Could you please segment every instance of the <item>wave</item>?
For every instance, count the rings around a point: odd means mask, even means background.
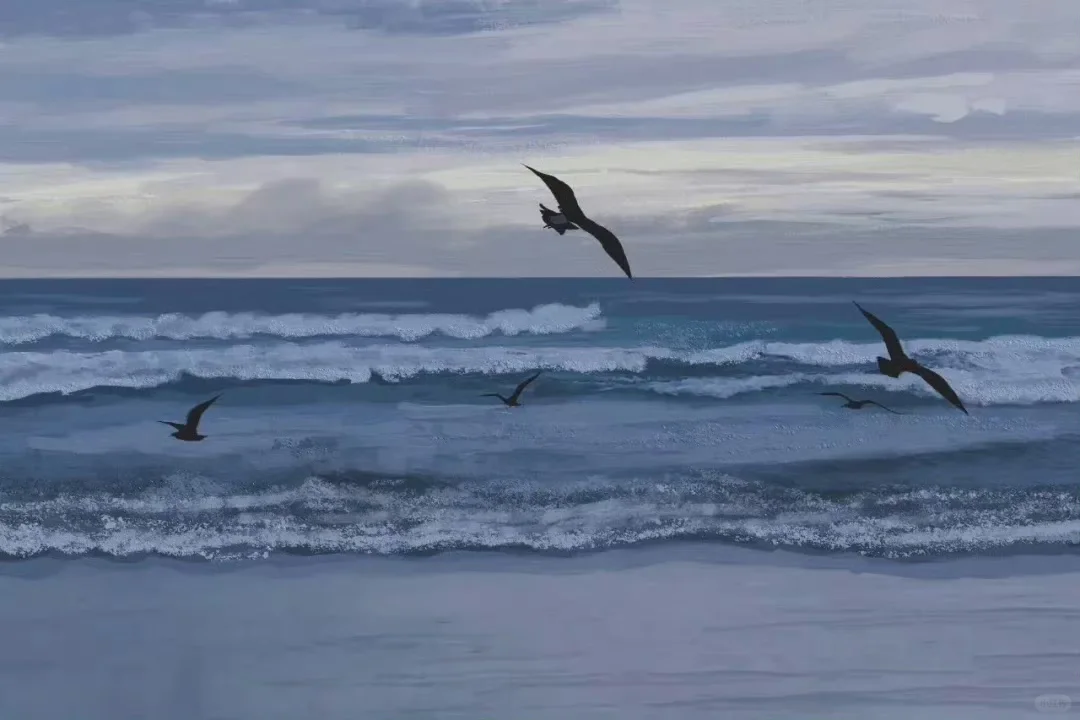
[[[678,396],[694,396],[724,399],[747,394],[803,385],[864,387],[882,391],[899,392],[930,398],[939,398],[938,394],[919,378],[908,375],[895,379],[872,373],[839,373],[821,374],[791,373],[783,375],[742,378],[687,378],[682,380],[653,382],[648,385],[649,390],[663,395]],[[952,370],[944,373],[953,387],[968,405],[981,406],[1080,402],[1080,387],[1066,379],[1025,381],[1007,377],[994,377],[990,374]]]
[[[882,489],[826,494],[741,480],[726,474],[661,483],[593,480],[556,486],[526,482],[413,484],[393,477],[357,483],[310,476],[298,486],[273,488],[260,493],[192,496],[168,485],[136,497],[62,496],[50,500],[0,503],[0,557],[21,558],[45,554],[131,556],[150,554],[209,559],[261,556],[279,552],[405,554],[462,549],[527,550],[558,553],[589,551],[662,540],[701,540],[799,550],[854,552],[892,558],[930,557],[1037,545],[1066,547],[1080,544],[1080,499],[1074,491],[1043,489],[1012,490]]]
[[[307,345],[284,343],[267,346],[244,345],[190,350],[112,351],[89,353],[58,351],[47,353],[7,353],[0,356],[0,399],[11,400],[46,393],[70,393],[97,387],[150,388],[179,381],[184,376],[241,380],[288,380],[369,382],[375,375],[391,381],[426,373],[515,373],[541,368],[587,373],[618,370],[643,371],[650,357],[669,357],[672,353],[661,348],[522,348],[502,347],[438,348],[410,345],[376,345],[355,347],[335,342]]]
[[[553,346],[547,347],[435,347],[400,343],[353,346],[336,341],[310,344],[237,345],[186,350],[172,349],[84,353],[65,350],[49,352],[10,352],[0,355],[0,399],[9,401],[44,394],[68,394],[100,387],[144,389],[182,382],[184,378],[215,379],[237,381],[394,382],[424,374],[508,374],[544,369],[589,376],[602,387],[723,398],[753,392],[763,392],[802,383],[848,384],[934,397],[934,393],[917,377],[886,378],[870,370],[880,345],[833,341],[825,343],[745,343],[704,351],[678,351],[658,346],[624,347]],[[1080,364],[1080,338],[1051,339],[1011,336],[976,342],[917,340],[909,344],[912,353],[940,371],[966,401],[974,405],[1021,404],[1080,401],[1080,386],[1070,378]],[[687,377],[704,372],[722,372],[720,377]]]
[[[334,315],[302,314],[264,315],[249,313],[212,312],[196,316],[169,313],[151,317],[137,316],[96,316],[62,317],[45,314],[0,318],[0,344],[14,345],[35,343],[50,337],[67,337],[99,342],[117,338],[143,340],[159,338],[173,340],[212,339],[218,340],[247,339],[261,335],[285,338],[307,338],[324,336],[391,337],[412,341],[437,334],[460,339],[477,339],[499,333],[508,337],[522,334],[543,335],[604,328],[600,307],[596,302],[584,307],[556,304],[539,305],[531,309],[504,309],[482,317],[451,314],[404,314],[400,315],[351,313]]]

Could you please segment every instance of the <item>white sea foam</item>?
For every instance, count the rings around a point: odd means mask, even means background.
[[[722,398],[803,383],[843,383],[934,396],[934,392],[916,377],[887,378],[875,372],[874,359],[882,350],[880,343],[857,344],[844,341],[817,343],[743,343],[705,351],[685,352],[662,347],[512,346],[436,347],[402,343],[352,346],[340,341],[302,344],[285,342],[263,345],[244,344],[209,348],[90,352],[10,352],[0,355],[0,401],[42,393],[67,393],[97,387],[149,388],[174,381],[186,374],[204,378],[231,378],[239,380],[295,380],[368,382],[374,373],[392,381],[427,373],[518,373],[540,368],[588,375],[618,371],[641,375],[649,371],[650,362],[658,361],[741,370],[740,377],[641,378],[646,389],[663,394],[694,394]],[[908,344],[911,353],[941,373],[968,404],[983,405],[1080,401],[1080,383],[1074,381],[1074,369],[1080,365],[1080,338],[1051,339],[1010,335],[981,341],[915,340]],[[788,364],[790,373],[769,365],[770,360]]]
[[[0,355],[0,400],[9,400],[40,393],[59,392],[68,393],[95,387],[149,388],[177,380],[184,373],[203,378],[231,378],[241,380],[292,379],[332,382],[342,380],[368,382],[374,372],[387,379],[407,378],[422,373],[511,373],[540,368],[586,373],[620,370],[641,372],[650,358],[673,357],[673,352],[660,348],[478,347],[468,348],[434,348],[415,345],[377,345],[354,347],[337,342],[302,345],[283,343],[267,346],[244,345],[186,350],[111,351],[92,353],[57,351],[47,353],[11,352]]]
[[[304,314],[267,315],[252,313],[212,312],[197,316],[166,314],[155,316],[97,316],[63,317],[45,314],[0,318],[0,343],[11,345],[31,343],[53,336],[70,337],[98,342],[116,338],[143,340],[155,338],[177,340],[202,339],[245,339],[260,335],[293,338],[338,336],[391,337],[412,341],[432,335],[441,335],[464,339],[476,339],[496,334],[511,336],[522,334],[543,335],[604,328],[600,307],[596,302],[582,308],[555,303],[537,306],[532,309],[504,309],[482,317],[454,314],[386,314],[350,313],[334,315]]]
[[[95,495],[0,505],[0,554],[23,557],[49,551],[78,555],[96,551],[118,556],[150,552],[176,556],[217,558],[234,554],[292,549],[319,552],[405,553],[439,548],[526,547],[543,551],[586,550],[665,539],[712,537],[730,542],[862,552],[895,557],[975,551],[1029,544],[1075,544],[1080,538],[1080,521],[1061,514],[1075,513],[1076,501],[1068,492],[1032,491],[1022,502],[994,491],[934,489],[894,493],[869,492],[845,499],[832,499],[792,490],[781,500],[765,486],[720,476],[709,486],[714,497],[698,498],[703,489],[692,482],[630,493],[621,485],[594,484],[595,500],[565,504],[557,488],[504,488],[492,483],[478,495],[465,488],[447,488],[417,496],[390,488],[340,487],[312,477],[294,489],[273,488],[261,493],[196,497],[154,490],[139,499]],[[882,516],[864,511],[882,505],[916,507]],[[58,529],[52,520],[60,514],[77,524]],[[571,491],[589,488],[588,483],[571,487]],[[217,515],[222,510],[240,511],[226,516]],[[960,498],[964,504],[947,507]]]

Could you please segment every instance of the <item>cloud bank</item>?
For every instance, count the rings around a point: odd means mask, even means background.
[[[776,0],[772,2],[687,0],[543,0],[166,0],[151,7],[134,0],[14,0],[0,4],[0,228],[5,276],[212,275],[498,276],[619,274],[594,241],[578,232],[560,237],[542,228],[536,205],[551,198],[522,161],[573,183],[587,212],[620,234],[637,275],[1080,274],[1080,6],[1073,0],[1041,0],[1037,7],[999,0]]]

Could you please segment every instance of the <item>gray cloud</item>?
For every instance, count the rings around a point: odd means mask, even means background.
[[[617,272],[596,242],[580,232],[557,238],[538,223],[473,229],[454,222],[451,195],[437,184],[410,181],[370,195],[329,193],[316,179],[298,178],[268,183],[233,205],[215,210],[182,206],[157,214],[137,232],[122,235],[90,232],[76,228],[60,233],[14,233],[4,239],[7,274],[47,272],[72,275],[119,274],[168,274],[198,266],[210,274],[258,274],[268,268],[336,267],[345,274],[383,274],[382,267],[418,275],[483,276],[487,275],[536,276],[610,275]],[[745,221],[731,220],[727,206],[719,205],[687,212],[629,218],[608,214],[603,220],[621,236],[637,276],[686,276],[690,257],[695,275],[748,274],[867,274],[867,269],[918,260],[923,271],[933,271],[936,261],[946,270],[957,270],[957,263],[994,260],[1052,264],[1071,257],[1080,266],[1073,228],[1021,230],[915,227],[873,221],[861,227],[822,222]],[[767,255],[759,252],[763,241],[771,249]]]
[[[266,267],[347,266],[359,273],[528,274],[602,274],[613,268],[593,241],[578,234],[557,238],[533,223],[536,199],[508,168],[525,159],[558,173],[610,168],[610,177],[584,173],[591,206],[626,239],[631,260],[641,274],[791,272],[917,263],[1080,258],[1058,226],[1076,226],[1074,176],[1058,160],[1080,132],[1078,4],[1045,0],[1036,14],[1005,0],[833,0],[757,3],[633,0],[160,0],[6,0],[0,3],[0,165],[0,226],[10,267],[106,271],[123,268],[263,272]],[[238,204],[220,208],[223,198],[262,181],[265,185]],[[343,192],[409,179],[388,194]]]
[[[62,72],[51,70],[31,73],[0,69],[0,99],[7,103],[31,103],[44,110],[80,111],[143,104],[149,105],[235,103],[253,100],[287,97],[306,90],[305,85],[250,70],[231,67],[221,67],[207,70],[155,71],[135,67],[133,74],[115,75],[100,75],[81,73],[75,68]]]
[[[141,0],[5,0],[0,6],[0,36],[44,35],[66,37],[123,35],[158,28],[202,29],[208,26],[242,27],[314,16],[336,20],[347,28],[373,30],[388,33],[439,35],[467,34],[489,29],[535,25],[568,20],[587,14],[613,10],[618,4],[608,0],[511,0],[493,3],[482,0],[266,0],[156,0],[152,4]]]

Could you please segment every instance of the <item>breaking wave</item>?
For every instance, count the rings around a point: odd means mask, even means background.
[[[0,355],[0,400],[12,400],[40,394],[69,393],[104,387],[146,389],[177,383],[186,377],[239,381],[297,381],[366,383],[377,377],[391,382],[422,376],[473,374],[494,375],[520,373],[540,368],[575,375],[601,389],[618,389],[658,394],[722,398],[773,391],[799,384],[841,384],[879,388],[932,397],[934,393],[917,378],[905,376],[893,381],[872,371],[881,344],[848,342],[800,343],[747,342],[703,351],[676,350],[664,347],[498,346],[439,347],[411,343],[351,345],[341,340],[315,343],[280,342],[186,349],[26,352],[10,352]],[[1080,366],[1080,338],[1049,339],[1027,336],[1000,336],[983,341],[915,340],[907,344],[911,354],[939,370],[972,405],[1025,404],[1080,401],[1080,387],[1073,379]]]
[[[153,316],[96,316],[62,317],[46,314],[0,318],[0,343],[9,345],[30,344],[52,337],[65,337],[98,342],[114,339],[147,340],[151,339],[186,340],[198,339],[231,340],[267,336],[282,338],[306,338],[344,336],[363,337],[393,337],[410,342],[434,335],[463,339],[477,339],[497,334],[512,336],[523,334],[542,335],[603,328],[600,306],[594,303],[582,308],[554,303],[530,309],[504,309],[480,317],[456,314],[403,314],[399,315],[346,313],[334,315],[304,314],[265,315],[254,313],[211,312],[196,316],[169,313]]]

